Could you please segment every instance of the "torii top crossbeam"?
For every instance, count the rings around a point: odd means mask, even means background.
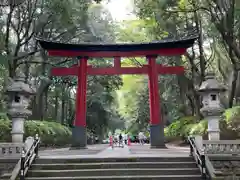
[[[159,41],[147,43],[136,43],[130,44],[126,43],[120,44],[104,44],[106,43],[98,44],[89,43],[73,44],[67,44],[42,40],[39,39],[38,41],[43,49],[47,50],[49,55],[51,56],[74,57],[84,57],[82,56],[91,57],[134,57],[154,55],[167,56],[180,55],[185,54],[187,48],[191,47],[196,39],[196,37],[180,40],[171,40]]]

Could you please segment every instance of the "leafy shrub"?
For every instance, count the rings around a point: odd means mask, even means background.
[[[196,122],[196,118],[194,116],[190,116],[188,117],[183,117],[169,125],[169,126],[165,128],[164,133],[165,131],[165,136],[168,137],[178,137],[182,139],[188,134],[188,131],[190,131],[190,125],[194,124]]]
[[[188,135],[205,135],[207,132],[207,128],[208,124],[207,120],[201,120],[200,122],[192,125]]]
[[[240,106],[235,106],[235,107],[228,109],[227,109],[223,115],[224,118],[229,129],[233,130],[231,131],[239,132],[240,130]]]
[[[59,146],[67,144],[69,144],[71,140],[71,132],[69,128],[60,124],[55,122],[43,121],[37,121],[31,120],[33,121],[26,121],[25,124],[25,136],[32,136],[38,133],[41,138],[41,144],[44,146],[50,146],[48,145],[55,146]]]
[[[11,122],[9,120],[1,119],[0,120],[0,142],[10,142],[11,140]]]
[[[0,119],[4,119],[8,120],[8,117],[6,113],[4,113],[0,112]]]
[[[196,122],[194,117],[183,117],[178,120],[172,123],[172,124],[165,128],[165,137],[168,139],[174,139],[178,138],[185,139],[187,136],[192,135],[201,135],[206,138],[207,132],[207,128],[208,124],[207,120],[201,120],[200,122]],[[221,139],[236,139],[240,137],[240,106],[235,106],[235,107],[228,109],[224,112],[222,117],[220,119],[220,133]]]
[[[233,118],[240,115],[240,106],[236,106],[232,108],[230,108],[225,110],[224,114],[223,114],[226,121],[229,122],[231,118]]]
[[[183,132],[182,133],[184,138],[186,138],[190,135],[192,130],[194,127],[195,126],[197,125],[195,124],[188,124],[183,128]]]
[[[25,124],[25,137],[32,136],[33,136],[38,133],[41,139],[41,145],[46,146],[62,146],[68,144],[70,144],[71,138],[71,132],[69,128],[60,124],[55,122],[44,121],[30,120],[26,120],[24,126]],[[11,140],[11,121],[6,118],[2,119],[0,119],[0,142],[10,142]]]

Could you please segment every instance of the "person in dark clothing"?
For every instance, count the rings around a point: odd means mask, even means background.
[[[123,138],[121,132],[119,135],[119,146],[122,145],[123,142],[122,141]]]

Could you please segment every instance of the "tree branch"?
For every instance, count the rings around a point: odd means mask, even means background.
[[[25,58],[29,56],[33,55],[38,52],[40,52],[40,51],[38,48],[37,50],[30,52],[20,56],[13,58],[13,61],[17,61]]]

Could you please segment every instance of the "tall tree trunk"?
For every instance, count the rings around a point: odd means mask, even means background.
[[[233,106],[234,100],[235,98],[236,88],[238,76],[238,71],[239,70],[235,69],[233,71],[233,76],[231,86],[231,90],[229,96],[229,108],[232,108]]]
[[[194,84],[193,80],[188,80],[189,91],[190,91],[192,96],[194,107],[195,112],[194,112],[196,116],[199,120],[203,117],[202,116],[200,112],[201,104],[201,98],[200,98],[198,93],[196,91],[193,82]]]
[[[35,120],[39,119],[38,118],[38,109],[37,98],[38,97],[34,96],[32,102],[32,115],[28,118]]]
[[[39,91],[38,102],[39,107],[40,111],[39,110],[40,114],[39,113],[40,120],[43,120],[44,118],[45,110],[45,106],[44,108],[45,104],[45,100],[44,96],[46,91],[48,91],[48,87],[46,90],[44,87],[44,81],[43,83],[41,79],[41,84],[43,84],[43,88],[41,92],[41,90]],[[46,64],[44,63],[42,63],[41,74],[42,77],[44,77],[46,73]],[[41,56],[43,60],[43,62],[45,62],[47,58],[46,54],[42,49],[41,51]]]
[[[236,91],[237,82],[238,76],[238,61],[235,56],[233,49],[230,47],[229,46],[228,53],[229,51],[229,56],[232,62],[233,68],[233,76],[231,85],[231,89],[229,97],[229,108],[232,108],[234,102]],[[234,14],[235,0],[233,0],[231,6],[231,8],[229,8],[229,12],[226,15],[228,30],[229,28],[228,36],[231,42],[235,41],[234,40]]]
[[[193,100],[191,96],[187,95],[188,100],[191,108],[191,115],[194,116],[195,114],[195,106]]]
[[[200,120],[202,119],[202,115],[200,111],[201,105],[201,99],[196,91],[195,90],[193,91],[194,99],[195,113],[196,117]]]
[[[65,106],[65,118],[66,116],[64,124],[66,124],[68,122],[69,118],[69,110],[68,112],[69,108],[69,101],[70,103],[69,96],[69,87],[66,87],[65,98],[65,103],[66,101]]]
[[[48,119],[48,93],[49,89],[48,87],[44,93],[44,102],[45,106],[44,104],[44,110],[43,115],[44,119]]]
[[[61,102],[62,100],[61,109],[61,124],[64,124],[65,120],[65,86],[63,83],[62,88],[62,95]]]
[[[68,124],[71,128],[73,125],[73,124],[75,117],[74,104],[73,105],[72,100],[70,100],[69,109],[69,115]]]
[[[205,79],[206,63],[205,57],[204,57],[203,40],[202,23],[197,12],[194,12],[194,15],[197,31],[199,33],[198,44],[199,52],[200,68],[200,77],[201,81],[200,83],[204,81]],[[195,3],[194,4],[194,8],[196,8]]]
[[[30,67],[29,63],[25,63],[24,73],[25,77],[25,82],[28,82],[30,72],[29,74],[29,71]]]
[[[54,105],[55,108],[54,117],[57,122],[58,122],[58,114],[59,110],[58,112],[59,106],[59,101],[58,103],[59,99],[58,89],[57,91],[55,87],[55,102],[54,100],[55,107]]]
[[[181,112],[186,116],[188,115],[188,112],[186,102],[186,93],[187,89],[184,87],[186,87],[186,83],[185,85],[184,80],[186,78],[182,77],[185,75],[178,75],[177,77],[179,89],[179,93],[180,97],[179,95],[180,102],[182,106],[181,108]]]

